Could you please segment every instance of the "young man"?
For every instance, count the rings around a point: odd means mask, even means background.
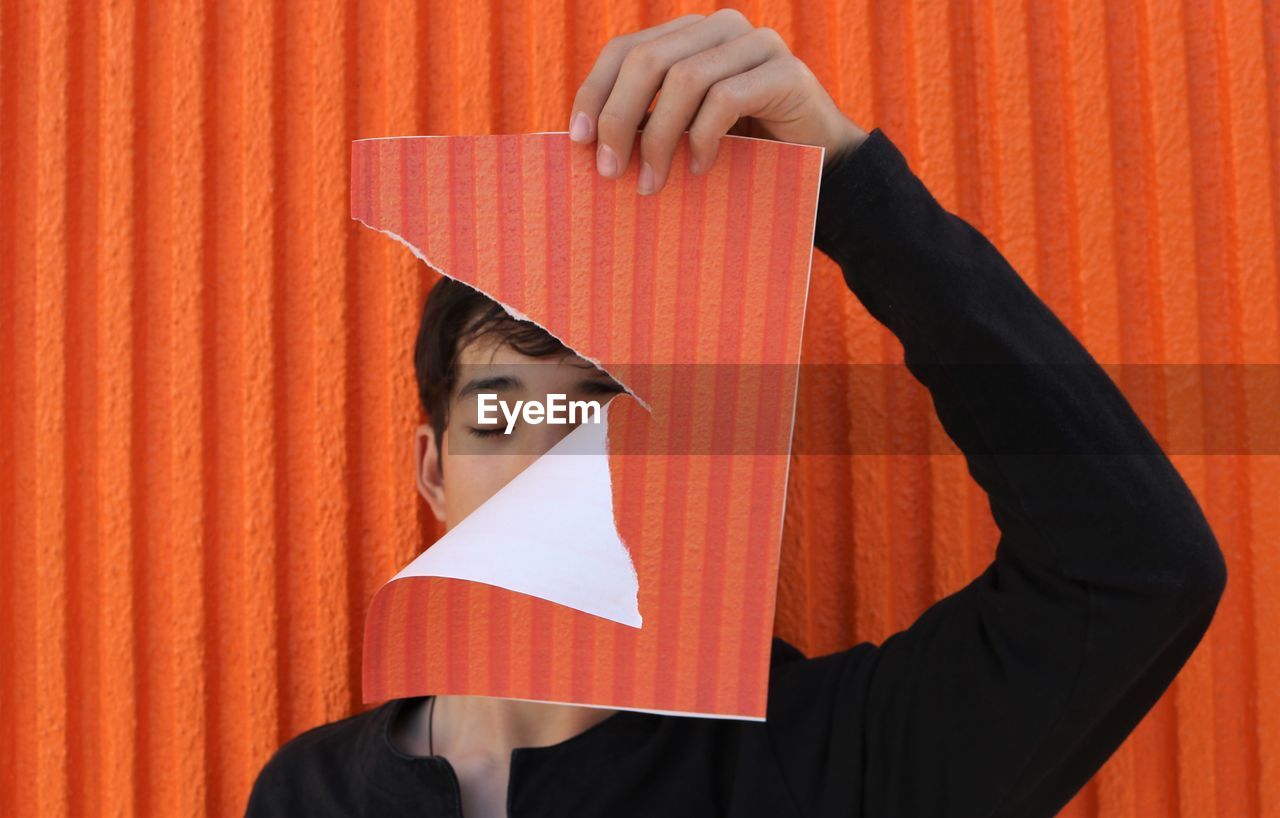
[[[255,781],[247,815],[630,816],[1052,816],[1072,797],[1146,714],[1196,647],[1212,618],[1227,579],[1223,555],[1192,494],[1105,372],[981,234],[937,203],[883,132],[854,126],[772,31],[753,27],[737,11],[686,17],[609,42],[576,99],[571,134],[578,141],[596,141],[601,173],[616,178],[641,122],[642,192],[661,189],[675,141],[687,128],[699,168],[712,166],[717,138],[728,131],[827,147],[814,244],[838,263],[851,290],[903,343],[906,366],[929,390],[940,419],[988,497],[1001,533],[994,561],[965,588],[933,605],[910,627],[884,641],[810,659],[775,639],[766,723],[696,718],[462,696],[405,698],[303,733],[280,748]],[[503,385],[513,399],[558,393],[607,400],[618,385],[530,325],[507,319],[495,304],[459,285],[441,282],[425,308],[416,362],[430,424],[418,430],[418,488],[445,526],[453,526],[570,429],[565,426],[521,426],[518,443],[460,425],[475,418],[458,373]]]

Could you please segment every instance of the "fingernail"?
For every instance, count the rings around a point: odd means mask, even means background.
[[[597,163],[598,171],[603,175],[607,177],[612,177],[617,171],[618,164],[616,156],[612,150],[608,145],[601,143],[598,149],[597,156]]]
[[[642,195],[647,195],[653,193],[654,183],[654,174],[649,162],[642,162],[637,185],[637,191]]]
[[[700,164],[696,156],[691,158],[690,163],[690,172],[695,175],[699,173],[700,169]]]
[[[573,117],[571,122],[569,135],[572,140],[578,142],[584,141],[589,137],[590,131],[590,123],[585,113],[579,110]]]

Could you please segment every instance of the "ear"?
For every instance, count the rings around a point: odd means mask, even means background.
[[[438,521],[445,522],[445,499],[442,470],[439,464],[438,446],[433,427],[429,424],[418,425],[415,435],[415,462],[417,486],[420,493],[429,504]]]

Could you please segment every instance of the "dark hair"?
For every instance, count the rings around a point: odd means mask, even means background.
[[[482,336],[492,334],[521,354],[533,357],[573,354],[560,341],[535,323],[514,318],[500,304],[476,289],[447,277],[442,277],[429,292],[424,304],[414,352],[414,362],[420,402],[435,433],[439,463],[450,402],[455,385],[458,354],[466,344]]]

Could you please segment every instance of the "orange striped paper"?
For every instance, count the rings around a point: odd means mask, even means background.
[[[426,694],[481,695],[650,711],[763,720],[801,337],[823,149],[726,136],[712,169],[701,177],[690,174],[687,136],[680,141],[666,187],[651,197],[636,194],[637,156],[618,181],[596,173],[593,150],[557,132],[518,135],[403,137],[356,140],[352,146],[351,216],[402,241],[437,271],[478,288],[607,369],[649,406],[621,396],[610,406],[608,434],[615,522],[637,571],[642,628],[634,628],[532,596],[473,581],[438,577],[404,577],[385,584],[373,598],[366,621],[363,661],[364,702]],[[726,447],[697,445],[710,438],[740,442]]]

